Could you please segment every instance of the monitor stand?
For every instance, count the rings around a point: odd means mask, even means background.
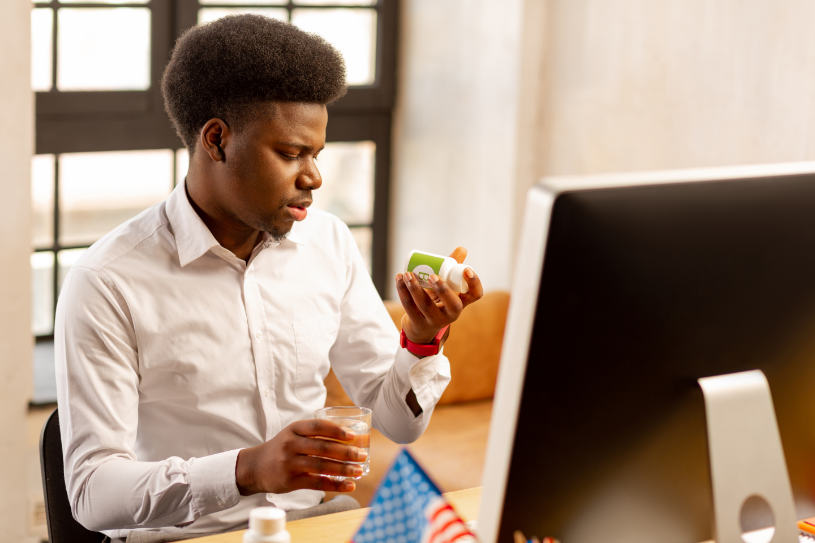
[[[769,387],[765,375],[759,370],[702,378],[698,382],[703,392],[706,414],[711,481],[713,495],[716,543],[743,543],[741,524],[741,509],[746,500],[754,496],[764,499],[772,511],[775,523],[775,532],[772,538],[773,543],[795,543],[799,541],[793,499]]]

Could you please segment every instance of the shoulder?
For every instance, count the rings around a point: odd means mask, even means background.
[[[147,209],[113,229],[90,246],[79,258],[72,267],[100,272],[107,270],[112,270],[122,266],[129,267],[129,260],[141,260],[155,257],[162,247],[172,243],[163,201]]]

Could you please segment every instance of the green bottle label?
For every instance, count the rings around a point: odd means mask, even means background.
[[[409,260],[406,271],[414,273],[421,282],[428,282],[431,274],[439,274],[445,258],[425,253],[413,252]]]

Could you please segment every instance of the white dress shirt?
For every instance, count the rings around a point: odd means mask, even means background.
[[[88,528],[122,538],[131,528],[178,526],[191,535],[245,527],[250,508],[266,504],[264,493],[242,498],[236,486],[235,465],[239,449],[265,442],[294,420],[308,418],[325,403],[324,378],[331,367],[355,404],[373,408],[373,425],[394,441],[410,442],[422,434],[450,377],[449,362],[441,355],[418,359],[399,346],[398,334],[379,297],[348,228],[334,216],[314,209],[279,243],[267,235],[255,248],[247,263],[220,245],[193,209],[181,183],[166,200],[130,220],[95,243],[71,269],[60,293],[55,330],[57,390],[68,496],[76,518]],[[323,492],[301,490],[275,496],[274,504],[285,509],[304,508],[320,502]],[[412,387],[424,413],[415,418],[404,399]]]

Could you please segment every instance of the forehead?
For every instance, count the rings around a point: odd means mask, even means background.
[[[308,144],[318,143],[323,145],[327,123],[327,110],[324,104],[301,102],[269,102],[258,104],[254,109],[244,127],[244,131],[250,133],[255,137],[274,140],[297,140],[292,142]]]

